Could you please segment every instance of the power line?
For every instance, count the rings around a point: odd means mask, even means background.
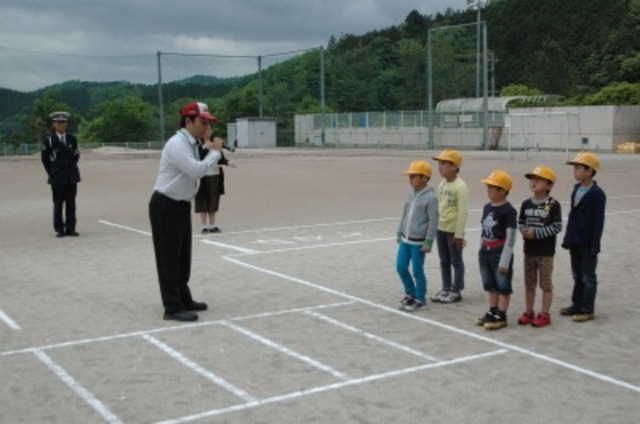
[[[92,58],[104,58],[108,59],[121,58],[144,58],[153,57],[153,55],[147,54],[116,55],[95,55],[87,54],[71,53],[49,52],[39,51],[26,49],[22,49],[4,46],[0,46],[0,50],[4,50],[17,52],[52,56],[69,57]]]

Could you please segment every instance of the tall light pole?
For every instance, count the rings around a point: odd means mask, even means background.
[[[477,12],[477,16],[476,23],[477,27],[476,34],[476,98],[480,98],[481,72],[481,9],[485,4],[486,2],[482,0],[467,0],[467,4],[469,8],[475,7]]]

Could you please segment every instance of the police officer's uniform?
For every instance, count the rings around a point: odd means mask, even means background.
[[[53,213],[53,225],[57,236],[77,236],[76,227],[76,205],[77,183],[81,181],[78,165],[80,154],[76,137],[71,133],[59,134],[54,130],[42,139],[41,159],[48,176],[48,182],[51,186],[54,206]],[[55,112],[49,115],[52,121],[67,121],[70,114],[66,112]],[[66,212],[63,220],[63,206]]]

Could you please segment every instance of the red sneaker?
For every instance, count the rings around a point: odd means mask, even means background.
[[[535,317],[535,315],[534,311],[524,311],[518,321],[518,324],[523,325],[531,325]]]
[[[531,322],[532,326],[537,327],[544,327],[550,325],[551,323],[550,315],[549,314],[544,312],[540,312]]]

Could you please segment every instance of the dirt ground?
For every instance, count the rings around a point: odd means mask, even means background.
[[[552,194],[561,201],[565,218],[574,177],[563,153],[526,156],[492,152],[465,152],[461,176],[470,187],[470,212],[467,224],[466,285],[462,302],[452,305],[428,304],[428,309],[412,314],[397,309],[403,293],[395,269],[395,231],[409,183],[402,173],[413,159],[429,159],[438,152],[423,151],[312,149],[239,150],[233,157],[239,167],[226,170],[226,190],[216,222],[223,233],[201,236],[195,213],[191,287],[195,298],[211,305],[195,324],[163,321],[147,209],[158,167],[159,153],[103,149],[83,152],[80,163],[83,180],[78,190],[78,238],[54,238],[51,195],[39,157],[0,158],[0,423],[382,423],[439,422],[462,423],[637,423],[640,416],[640,289],[637,282],[640,271],[640,155],[601,154],[602,168],[596,179],[608,195],[605,231],[598,267],[599,286],[595,321],[577,324],[557,313],[569,303],[572,284],[568,253],[559,247],[555,260],[552,326],[540,329],[519,326],[516,321],[524,306],[522,240],[518,240],[508,328],[492,333],[474,325],[474,319],[488,309],[477,267],[480,211],[488,196],[480,180],[496,167],[512,173],[515,184],[509,198],[517,209],[530,192],[524,174],[540,164],[550,165],[560,176]],[[429,295],[441,288],[436,250],[426,260]],[[434,163],[433,187],[441,180]]]

